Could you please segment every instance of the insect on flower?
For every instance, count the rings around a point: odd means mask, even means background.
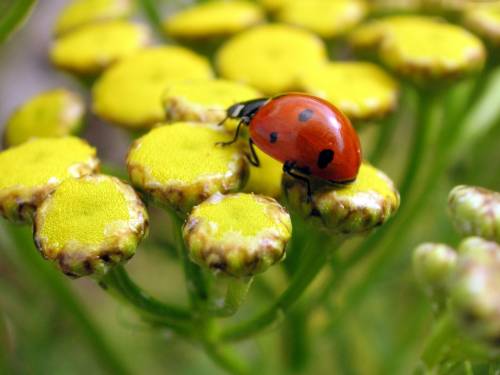
[[[318,177],[336,184],[342,184],[351,182],[355,180],[361,163],[361,149],[359,139],[349,120],[343,113],[330,103],[322,99],[305,94],[297,93],[290,93],[270,98],[261,98],[234,104],[227,109],[226,118],[219,124],[223,124],[226,119],[240,119],[232,141],[218,143],[222,145],[228,145],[236,142],[242,125],[249,126],[250,135],[249,142],[251,154],[249,158],[252,164],[258,166],[259,161],[253,146],[255,144],[268,155],[284,163],[283,171],[288,174],[307,183],[308,197],[311,197],[310,176]]]

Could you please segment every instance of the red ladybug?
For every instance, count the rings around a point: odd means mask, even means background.
[[[234,138],[229,142],[221,143],[226,145],[237,141],[241,125],[249,126],[250,137],[249,142],[252,155],[250,162],[255,165],[259,165],[259,161],[253,147],[254,142],[263,152],[284,163],[283,170],[292,176],[306,181],[310,195],[310,185],[308,176],[315,176],[336,183],[348,183],[355,180],[361,163],[361,151],[359,139],[348,118],[334,106],[325,100],[305,94],[297,93],[289,93],[269,99],[257,99],[235,104],[227,109],[227,118],[240,119]]]

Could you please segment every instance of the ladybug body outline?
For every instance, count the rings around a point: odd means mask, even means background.
[[[221,144],[234,143],[238,138],[241,126],[245,125],[249,127],[249,143],[251,154],[249,158],[251,163],[258,166],[259,162],[253,146],[255,144],[264,152],[275,159],[284,163],[283,168],[284,172],[307,183],[309,197],[311,192],[309,177],[313,176],[337,184],[346,184],[355,180],[361,163],[361,149],[359,139],[348,118],[329,102],[311,95],[299,93],[289,93],[270,98],[260,98],[234,104],[227,109],[226,117],[221,124],[228,118],[240,120],[232,140]]]

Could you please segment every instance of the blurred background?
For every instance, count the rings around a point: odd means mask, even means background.
[[[313,358],[308,374],[404,374],[413,372],[432,321],[430,303],[422,294],[413,277],[409,261],[411,248],[423,241],[436,241],[456,244],[459,239],[446,215],[446,200],[449,189],[458,184],[478,185],[494,190],[500,189],[500,174],[498,170],[500,126],[495,126],[467,155],[456,155],[454,164],[449,167],[447,174],[429,199],[424,215],[412,223],[411,234],[397,244],[399,248],[389,270],[369,295],[334,331],[325,329],[324,321],[328,316],[328,310],[319,310],[310,322],[318,337],[307,347]],[[2,238],[0,252],[0,374],[109,374],[89,339],[68,308],[53,298],[51,289],[37,281],[36,272],[51,272],[42,261],[26,264],[19,252],[35,250],[31,248],[10,248],[8,239]],[[154,330],[142,323],[135,314],[103,292],[93,280],[83,278],[75,281],[67,279],[63,281],[74,292],[97,326],[100,334],[129,370],[135,374],[223,374],[196,346],[175,337],[171,332]],[[59,11],[70,1],[53,0],[37,2],[26,24],[0,47],[0,131],[8,117],[17,106],[41,91],[61,86],[89,95],[76,80],[52,67],[47,56],[51,41],[52,28]],[[181,302],[185,299],[183,288],[177,286],[183,283],[179,268],[166,252],[145,242],[127,268],[137,281],[155,296]],[[121,164],[130,140],[122,131],[102,124],[91,116],[84,136],[98,147],[98,154],[104,159]],[[279,332],[271,331],[238,346],[248,359],[260,358],[259,353],[270,353],[261,368],[261,374],[281,374],[280,362],[290,354],[281,349]],[[396,155],[408,146],[408,130],[403,123],[397,130],[388,155]],[[389,157],[380,166],[390,176],[396,179],[398,162]],[[354,271],[336,297],[334,303],[342,303],[342,290],[347,290],[358,275]],[[245,306],[267,303],[258,294],[253,292]],[[372,133],[368,131],[362,135],[364,142],[369,142]],[[161,226],[161,212],[158,216],[157,225]],[[248,314],[246,306],[240,314]]]

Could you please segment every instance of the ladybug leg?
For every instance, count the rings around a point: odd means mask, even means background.
[[[252,139],[250,137],[249,140],[249,146],[251,154],[247,156],[250,163],[255,166],[258,167],[260,166],[260,162],[254,147],[254,143]]]
[[[297,174],[293,171],[294,168],[296,163],[292,161],[286,161],[283,166],[283,171],[292,177],[301,181],[305,182],[307,187],[307,203],[310,203],[312,200],[312,193],[310,181],[307,177]]]
[[[240,130],[242,125],[247,125],[248,123],[247,117],[246,119],[245,117],[241,119],[237,126],[234,136],[232,140],[227,142],[217,142],[216,145],[225,146],[226,146],[230,145],[238,141]]]

